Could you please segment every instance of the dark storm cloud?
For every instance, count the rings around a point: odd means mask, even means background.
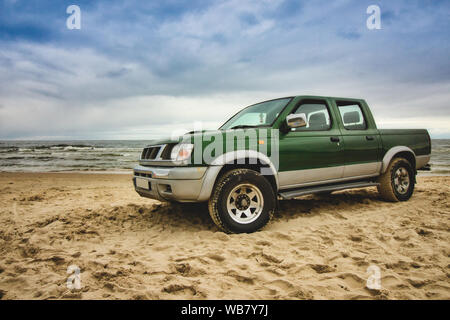
[[[145,137],[175,126],[188,126],[190,122],[201,119],[215,127],[240,107],[263,99],[294,94],[315,94],[364,97],[373,107],[378,121],[389,126],[426,126],[436,135],[450,135],[450,130],[441,120],[450,118],[447,105],[450,95],[449,1],[379,1],[382,17],[382,30],[366,29],[367,7],[373,1],[235,1],[24,1],[4,0],[0,4],[0,102],[4,107],[0,109],[0,138],[56,136],[112,137],[111,132],[116,136]],[[66,7],[72,4],[80,5],[82,19],[81,30],[67,30],[66,25]]]

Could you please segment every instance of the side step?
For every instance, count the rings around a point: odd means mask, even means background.
[[[360,181],[362,182],[357,182],[341,184],[327,185],[318,186],[310,187],[305,187],[300,189],[296,189],[282,192],[279,192],[279,195],[284,199],[291,199],[296,197],[315,193],[331,191],[335,191],[354,188],[359,188],[377,186],[379,185],[379,183],[373,182],[368,182]]]

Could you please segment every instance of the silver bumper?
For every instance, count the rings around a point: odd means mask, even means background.
[[[221,166],[197,167],[151,167],[138,165],[134,169],[133,183],[136,191],[141,196],[163,201],[195,202],[199,202],[208,200],[211,194],[214,183]],[[148,180],[149,184],[149,189],[141,188],[136,186],[136,178]]]
[[[427,164],[429,163],[431,156],[429,155],[422,155],[420,156],[416,156],[416,169],[419,169],[423,167]]]

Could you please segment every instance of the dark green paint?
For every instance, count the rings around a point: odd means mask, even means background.
[[[431,150],[428,132],[424,129],[410,129],[378,130],[368,104],[362,99],[342,98],[315,96],[296,96],[288,104],[276,119],[271,128],[276,129],[282,129],[286,118],[304,100],[318,100],[325,101],[328,107],[332,123],[331,128],[326,131],[292,131],[279,134],[279,171],[285,171],[309,169],[375,162],[380,162],[388,150],[396,146],[406,146],[413,150],[417,156],[430,154]],[[348,130],[344,128],[336,102],[344,100],[359,104],[364,115],[367,125],[366,130]],[[205,132],[194,134],[187,137],[188,141],[194,142],[194,149],[199,153],[199,148],[203,151],[211,142],[209,132]],[[232,143],[235,151],[243,149],[237,140]],[[201,147],[195,141],[194,136],[203,135]],[[341,139],[339,143],[331,141],[330,137],[337,137]],[[223,138],[223,151],[226,146],[225,132],[222,132]],[[265,139],[265,145],[270,151],[270,139]],[[246,140],[244,149],[252,149]],[[171,141],[161,140],[156,143],[166,143]],[[256,130],[259,139],[260,131]],[[367,137],[373,137],[373,140],[368,140]],[[260,146],[255,148],[258,150]]]

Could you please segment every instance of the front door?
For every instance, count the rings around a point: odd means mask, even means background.
[[[278,176],[280,187],[284,189],[305,185],[311,185],[319,183],[325,180],[333,180],[342,178],[345,165],[343,145],[341,139],[341,134],[337,123],[333,120],[332,111],[326,100],[303,100],[294,108],[292,113],[305,113],[307,120],[307,126],[298,128],[294,128],[285,134],[280,134],[279,157],[280,155],[280,167]]]

